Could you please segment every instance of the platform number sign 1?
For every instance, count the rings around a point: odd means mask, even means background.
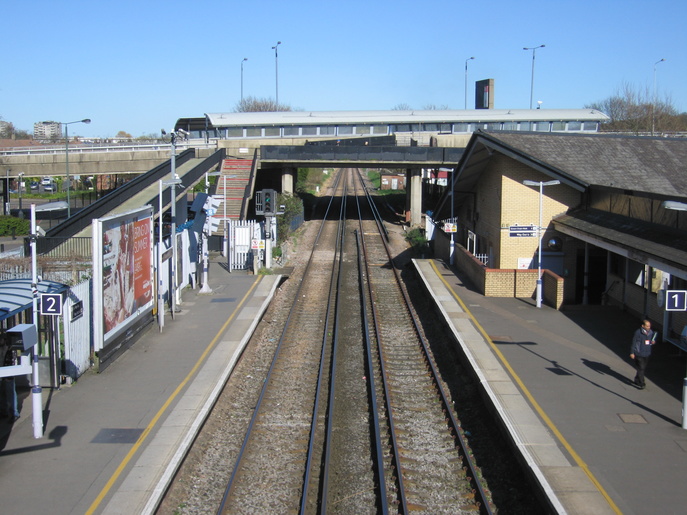
[[[40,303],[41,311],[40,309],[42,315],[52,315],[57,316],[62,315],[62,294],[51,294],[43,293],[40,297]]]
[[[687,290],[666,290],[666,311],[687,311]]]

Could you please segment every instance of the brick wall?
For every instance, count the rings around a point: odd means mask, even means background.
[[[479,292],[488,297],[510,297],[531,298],[536,294],[537,270],[497,269],[486,267],[461,245],[456,242],[455,247],[455,266],[466,274]],[[545,303],[559,309],[563,303],[564,297],[564,279],[545,269],[543,273],[543,281],[542,296]],[[433,244],[435,257],[449,262],[450,236],[440,230],[435,230]]]

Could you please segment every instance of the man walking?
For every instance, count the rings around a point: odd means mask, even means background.
[[[640,328],[635,331],[632,342],[630,357],[634,361],[637,372],[633,382],[635,386],[641,389],[645,389],[645,372],[651,352],[652,345],[655,344],[656,332],[651,330],[651,323],[648,319],[644,319]]]

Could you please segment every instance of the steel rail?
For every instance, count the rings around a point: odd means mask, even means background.
[[[473,484],[475,486],[481,502],[480,508],[484,513],[493,514],[488,494],[479,478],[478,470],[469,450],[468,445],[463,436],[461,428],[454,414],[445,392],[439,379],[440,375],[429,352],[425,338],[421,337],[422,333],[416,317],[413,313],[411,301],[406,291],[402,286],[402,281],[399,270],[394,263],[391,251],[386,241],[382,240],[398,284],[406,305],[406,308],[411,315],[411,319],[427,362],[429,364],[433,380],[441,399],[445,413],[450,417],[448,421],[451,429],[455,435],[466,463],[470,472]],[[376,219],[378,224],[384,222]],[[399,477],[401,468],[399,468]]]
[[[272,376],[279,358],[284,340],[284,336],[288,330],[297,307],[297,303],[294,303],[289,313],[281,336],[276,348],[269,370],[265,379],[258,399],[252,415],[241,447],[237,457],[221,503],[217,511],[218,515],[224,513],[226,504],[232,495],[235,482],[238,473],[248,444],[251,438],[251,434],[255,426],[261,406],[271,382]],[[314,246],[305,268],[303,277],[307,277],[308,272],[313,264],[315,252],[326,223],[329,212],[334,202],[335,197],[333,195],[330,199],[321,224],[315,239]],[[307,281],[302,280],[296,292],[296,298],[300,298],[302,294],[302,290]],[[335,184],[335,188],[338,187],[339,176]]]
[[[379,362],[381,386],[383,392],[383,396],[389,427],[390,433],[393,467],[397,470],[396,478],[396,482],[398,490],[398,500],[400,513],[404,514],[408,513],[408,508],[400,460],[400,456],[393,414],[390,403],[390,388],[387,382],[387,374],[384,363],[383,356],[381,336],[381,329],[379,325],[379,316],[374,299],[370,275],[368,254],[364,236],[360,239],[361,240],[364,259],[365,273],[368,278],[367,285],[368,289],[368,293],[371,299],[370,306],[372,314],[372,321],[375,331],[377,346],[377,353],[379,357]],[[363,187],[368,203],[372,200],[367,194],[362,177],[358,171],[359,180]],[[362,216],[359,216],[360,226],[360,230],[363,235],[364,231],[362,224]],[[359,214],[361,211],[360,202],[356,193],[356,198]],[[379,226],[379,222],[375,217],[375,220]],[[386,496],[386,491],[381,494]],[[386,241],[382,240],[384,243],[386,248]]]
[[[324,369],[326,361],[325,354],[328,349],[326,342],[329,332],[330,319],[333,307],[334,315],[333,339],[330,352],[332,357],[330,364],[328,410],[324,448],[324,473],[320,487],[321,494],[320,511],[325,512],[327,501],[328,469],[331,444],[332,419],[335,391],[336,358],[338,339],[341,274],[342,270],[343,260],[339,257],[339,266],[332,269],[327,313],[323,335],[323,340],[319,374],[312,418],[305,475],[301,499],[300,514],[304,515],[307,509],[310,478],[315,452],[315,446],[316,430],[318,423],[320,396],[326,385],[322,383],[326,375]],[[345,233],[345,221],[347,190],[347,184],[344,178],[343,195],[339,215],[339,224],[337,238],[337,249],[334,253],[341,255],[344,247]],[[338,179],[345,175],[341,171]]]

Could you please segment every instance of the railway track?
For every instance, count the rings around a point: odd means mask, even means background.
[[[449,406],[385,240],[387,236],[359,174],[350,170],[340,175],[279,342],[218,512],[223,513],[286,513],[407,513],[411,511],[430,513],[491,512],[490,504],[467,452],[460,446],[460,430]]]

